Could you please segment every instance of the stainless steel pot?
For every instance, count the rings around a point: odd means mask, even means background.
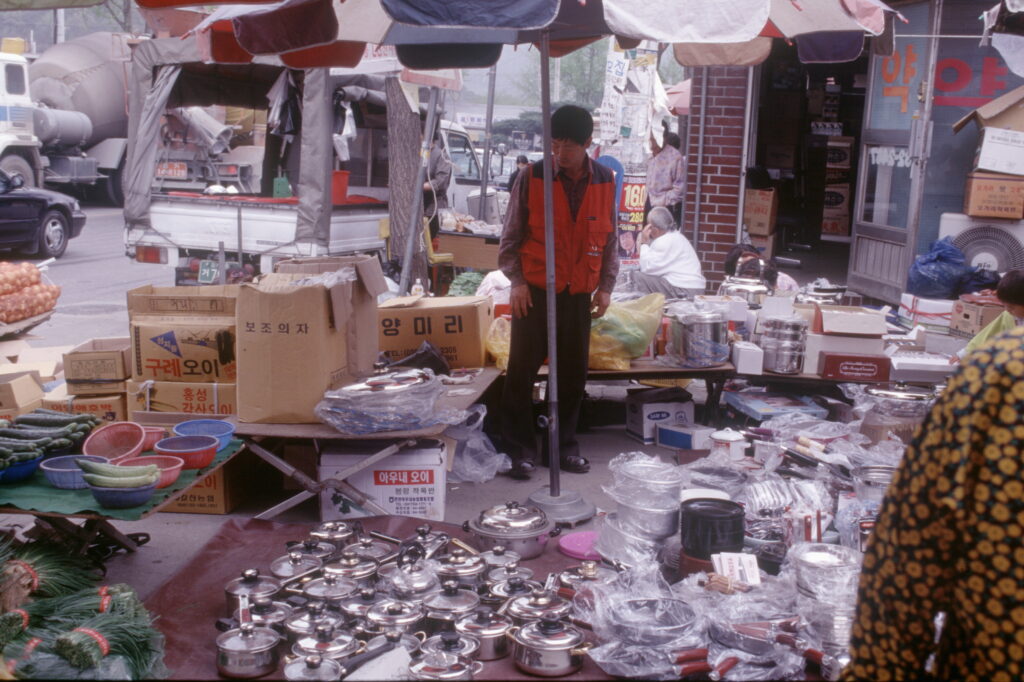
[[[618,574],[616,570],[602,566],[596,561],[590,560],[584,560],[577,566],[570,567],[560,573],[559,578],[563,587],[577,590],[588,584],[602,584],[610,582],[616,578]]]
[[[226,606],[227,615],[230,616],[240,608],[239,599],[240,595],[246,595],[251,602],[262,597],[273,598],[281,589],[281,583],[276,579],[270,577],[262,576],[257,569],[251,568],[243,571],[240,578],[236,578],[228,583],[225,588]]]
[[[396,600],[386,600],[375,605],[366,612],[366,619],[373,627],[378,628],[382,633],[393,630],[403,632],[413,630],[420,622],[424,615],[424,610],[421,604],[408,601]]]
[[[503,545],[497,545],[488,551],[483,552],[479,555],[489,567],[503,566],[513,561],[518,563],[521,559],[517,552],[510,551]]]
[[[490,590],[494,596],[503,600],[527,595],[536,589],[543,589],[542,583],[532,580],[525,580],[520,577],[514,576],[508,580],[499,582],[491,585]]]
[[[741,297],[751,305],[760,306],[765,296],[770,295],[772,290],[762,279],[732,276],[726,276],[717,293],[721,296],[728,295]]]
[[[555,525],[540,509],[530,506],[522,506],[517,502],[509,502],[504,505],[498,505],[482,511],[478,518],[465,522],[462,528],[467,532],[472,533],[476,540],[478,547],[489,547],[499,544],[520,555],[522,559],[531,559],[541,555],[549,538],[558,534],[559,530]]]
[[[409,675],[416,680],[437,680],[441,681],[464,680],[472,680],[474,674],[478,674],[483,668],[482,663],[461,656],[437,652],[433,652],[409,663]]]
[[[512,620],[508,616],[500,614],[486,608],[480,608],[456,622],[455,627],[456,632],[472,635],[478,639],[480,643],[478,659],[482,661],[496,660],[507,656],[509,652],[509,641],[507,634],[513,626]]]
[[[270,570],[274,577],[282,581],[290,582],[311,575],[322,568],[322,560],[314,555],[293,550],[281,557],[274,559],[270,565]]]
[[[727,362],[730,354],[728,334],[728,324],[721,312],[702,311],[676,317],[671,326],[673,342],[673,348],[677,351],[680,362],[686,366],[700,368],[717,366]]]
[[[342,669],[338,661],[322,658],[319,654],[291,661],[284,666],[284,678],[289,682],[333,682],[341,678]]]
[[[375,559],[379,562],[395,553],[395,547],[386,542],[374,540],[372,537],[360,537],[345,548],[346,550],[354,552],[358,555]]]
[[[473,589],[479,584],[484,573],[489,567],[484,559],[479,555],[471,555],[462,549],[456,548],[451,553],[439,558],[437,574],[439,580],[444,581],[450,579],[454,579],[462,586]]]
[[[659,509],[646,506],[643,500],[638,500],[636,505],[620,501],[617,507],[617,517],[623,529],[639,536],[656,540],[669,537],[678,532],[679,524],[679,512],[678,503],[669,509]]]
[[[508,581],[514,578],[519,578],[525,580],[530,580],[534,574],[533,570],[527,567],[520,565],[518,561],[515,561],[491,568],[486,574],[485,583],[493,585],[499,582],[503,582]]]
[[[329,543],[335,546],[336,550],[340,550],[352,540],[354,533],[353,527],[345,521],[326,521],[321,523],[310,533],[310,537],[323,542]]]
[[[309,602],[304,609],[294,611],[284,622],[284,626],[289,642],[293,643],[302,638],[313,634],[319,625],[328,625],[335,628],[340,628],[344,626],[344,618],[341,614],[328,610],[324,602]]]
[[[799,374],[803,369],[806,345],[804,341],[790,340],[783,340],[763,336],[761,342],[764,358],[763,370],[779,374]]]
[[[413,563],[399,564],[395,563],[382,566],[377,570],[381,588],[400,600],[419,599],[438,590],[439,582],[435,573],[428,565],[421,561],[417,561]]]
[[[322,561],[327,561],[340,549],[330,542],[322,541],[312,535],[301,542],[293,544],[289,549],[292,551],[298,551],[304,554],[314,556]]]
[[[442,590],[426,596],[423,600],[423,605],[426,611],[425,630],[430,634],[444,630],[451,629],[456,621],[475,610],[480,605],[480,597],[475,591],[460,588],[458,582],[454,580],[448,580],[443,583]]]
[[[330,625],[325,624],[317,626],[312,634],[300,638],[292,645],[292,654],[302,657],[313,655],[318,655],[326,659],[340,661],[363,650],[363,644],[352,635],[345,631],[336,629]]]
[[[527,674],[545,677],[565,677],[581,669],[583,662],[583,657],[589,649],[581,630],[552,616],[529,623],[521,628],[514,628],[509,632],[512,639],[512,653],[516,667]]]
[[[262,677],[276,671],[279,661],[277,646],[281,639],[280,635],[273,629],[255,626],[251,622],[247,622],[218,636],[216,641],[217,651],[217,669],[219,674],[225,677],[246,679]]]
[[[360,588],[357,593],[341,600],[338,604],[337,609],[350,619],[358,619],[364,617],[369,609],[376,604],[391,599],[385,593],[376,591],[372,588]]]
[[[254,600],[249,615],[252,622],[256,627],[269,627],[283,634],[285,620],[292,615],[293,608],[284,602],[277,602],[265,597]],[[240,611],[236,610],[233,617],[238,622],[242,622],[243,618]]]
[[[421,649],[425,654],[437,652],[459,655],[471,659],[478,659],[481,642],[474,636],[453,631],[444,631],[428,638],[423,642]]]
[[[308,599],[322,601],[332,608],[339,608],[342,601],[356,594],[359,588],[356,582],[352,579],[340,577],[331,573],[327,573],[321,578],[312,580],[304,584],[303,593]]]
[[[361,587],[373,587],[377,575],[378,563],[375,559],[360,555],[345,549],[337,560],[325,564],[323,568],[325,574],[331,574],[353,580]]]
[[[541,589],[535,589],[528,595],[517,597],[511,600],[506,610],[506,614],[512,619],[513,624],[520,627],[530,622],[539,620],[543,617],[555,617],[559,619],[565,619],[572,612],[572,603],[549,590]]]

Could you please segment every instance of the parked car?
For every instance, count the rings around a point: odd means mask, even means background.
[[[9,173],[0,169],[0,248],[19,250],[29,255],[36,254],[45,258],[63,256],[69,240],[80,235],[86,221],[86,216],[75,198],[52,190],[25,186],[24,178],[18,173]]]

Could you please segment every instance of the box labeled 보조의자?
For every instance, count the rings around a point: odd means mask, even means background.
[[[691,395],[683,389],[672,387],[642,390],[630,393],[626,400],[626,419],[625,428],[627,435],[646,444],[654,444],[658,425],[692,426],[695,422],[694,418],[695,410]]]
[[[380,350],[392,361],[402,359],[415,352],[424,341],[428,341],[438,348],[452,368],[482,367],[486,362],[485,339],[493,318],[493,303],[490,297],[457,297],[423,298],[413,305],[406,307],[389,306],[387,301],[378,308],[378,329]]]
[[[131,375],[131,337],[118,337],[116,338],[99,338],[91,339],[63,354],[63,360],[65,380],[77,382],[114,382],[123,381]]]
[[[69,393],[68,384],[62,384],[45,394],[42,401],[42,408],[73,414],[91,414],[105,421],[111,422],[127,420],[127,411],[125,395],[123,393],[107,395],[95,395],[81,396]]]
[[[1024,215],[1024,178],[1019,175],[1007,175],[996,173],[975,172],[968,175],[965,187],[963,213],[975,217],[988,217],[1018,220]]]
[[[446,495],[446,447],[442,441],[433,439],[421,439],[416,445],[384,459],[350,476],[346,481],[392,515],[419,517],[439,521],[444,519]],[[321,520],[327,521],[376,514],[360,507],[338,490],[328,487],[320,493]],[[322,454],[318,471],[320,482],[335,477],[346,469],[366,459],[366,453],[346,452],[340,449],[328,449]]]
[[[776,221],[778,206],[778,199],[777,192],[773,189],[762,190],[748,189],[745,193],[743,211],[743,219],[749,235],[766,236],[774,234],[776,226]]]
[[[190,382],[230,382],[236,379],[235,315],[238,286],[198,286],[162,287],[144,286],[127,292],[132,360],[132,378],[138,381],[152,380]]]
[[[188,414],[204,414],[231,415],[237,413],[237,398],[236,383],[193,383],[148,381],[144,382],[128,381],[126,391],[129,410],[133,411],[162,412],[178,412]]]
[[[245,423],[312,423],[318,421],[313,410],[326,391],[370,374],[378,353],[376,296],[387,288],[377,258],[368,255],[324,259],[307,259],[279,264],[278,272],[267,275],[257,284],[243,284],[238,300],[239,366],[237,386],[239,419]]]

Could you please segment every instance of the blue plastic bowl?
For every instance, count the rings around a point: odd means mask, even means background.
[[[224,450],[228,445],[235,430],[235,426],[227,421],[212,419],[199,419],[182,422],[173,427],[173,433],[178,436],[194,436],[198,435],[213,436],[219,440],[218,452]]]
[[[88,485],[94,497],[103,508],[130,508],[144,504],[151,498],[156,488],[156,482],[147,486],[130,488],[121,488],[103,487]]]
[[[53,487],[61,489],[84,489],[89,487],[82,476],[83,472],[74,461],[79,458],[98,463],[109,463],[109,460],[103,457],[94,455],[67,455],[44,459],[40,466],[45,478]]]
[[[43,455],[34,459],[13,464],[3,470],[3,475],[1,481],[4,483],[17,483],[28,479],[33,475],[43,460]]]

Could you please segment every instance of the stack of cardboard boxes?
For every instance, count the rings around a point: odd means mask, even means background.
[[[65,381],[47,393],[43,400],[42,408],[72,413],[91,413],[107,421],[123,421],[127,419],[126,382],[130,374],[130,341],[127,337],[91,339],[63,354],[63,369]]]
[[[826,170],[826,182],[821,233],[825,235],[838,236],[848,236],[850,231],[851,184],[850,179],[854,149],[854,137],[830,136],[827,143]]]
[[[991,101],[959,120],[953,127],[958,132],[972,120],[980,127],[980,137],[972,172],[968,174],[965,188],[963,212],[969,216],[1018,220],[1024,217],[1024,85]]]
[[[743,219],[752,244],[759,250],[764,258],[773,258],[775,253],[776,226],[778,207],[778,194],[775,189],[759,190],[747,189],[744,196]]]

